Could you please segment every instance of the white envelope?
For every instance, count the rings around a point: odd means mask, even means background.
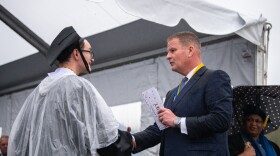
[[[143,97],[151,112],[156,123],[160,130],[162,130],[168,127],[169,126],[166,126],[160,122],[159,118],[158,113],[157,113],[160,108],[164,107],[163,104],[163,103],[156,88],[153,87],[149,89],[144,91],[145,92],[142,92]]]

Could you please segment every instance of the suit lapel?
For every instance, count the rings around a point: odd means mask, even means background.
[[[165,102],[164,103],[164,107],[166,108],[170,108],[173,102],[174,97],[174,93],[176,89],[177,91],[177,87],[175,87],[175,88],[171,90],[167,93]]]
[[[203,67],[194,74],[184,87],[181,91],[179,95],[176,98],[171,105],[171,110],[173,110],[182,98],[188,94],[188,93],[194,85],[201,77],[205,72],[208,69],[205,66]],[[170,102],[169,100],[168,102]]]

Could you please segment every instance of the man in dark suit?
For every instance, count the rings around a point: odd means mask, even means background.
[[[171,66],[172,70],[184,76],[184,78],[180,85],[167,93],[164,105],[166,107],[159,110],[159,117],[161,122],[170,127],[160,131],[156,124],[149,126],[148,128],[141,132],[134,134],[134,148],[133,152],[136,153],[159,143],[161,143],[160,150],[160,156],[224,156],[228,155],[227,136],[226,132],[230,126],[232,113],[232,90],[229,76],[224,71],[218,70],[209,70],[203,65],[201,57],[201,45],[198,37],[194,34],[190,32],[180,32],[170,36],[167,40],[167,59]]]

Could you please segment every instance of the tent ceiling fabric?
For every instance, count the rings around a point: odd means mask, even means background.
[[[146,20],[169,26],[174,26],[178,24],[181,19],[184,19],[192,28],[198,32],[207,34],[216,35],[224,35],[234,33],[236,33],[244,38],[257,45],[261,46],[263,42],[262,42],[261,38],[262,32],[262,28],[267,19],[260,17],[250,17],[229,9],[221,7],[205,0],[164,0],[166,1],[158,0],[143,0],[139,1],[123,0],[116,0],[122,9],[131,14]]]

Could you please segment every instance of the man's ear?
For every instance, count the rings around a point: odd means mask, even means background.
[[[194,48],[191,44],[188,48],[188,57],[190,57],[194,55]]]

